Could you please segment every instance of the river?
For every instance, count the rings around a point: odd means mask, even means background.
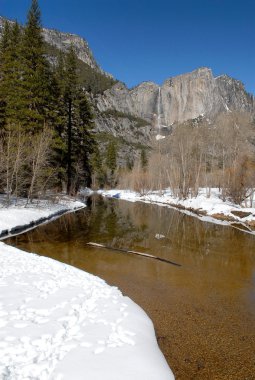
[[[66,215],[48,224],[43,225],[31,231],[6,240],[5,242],[27,251],[50,257],[69,264],[101,277],[110,284],[119,287],[124,294],[130,297],[144,309],[153,321],[159,345],[174,373],[177,380],[205,379],[216,380],[250,380],[255,379],[255,236],[237,230],[233,228],[200,221],[194,217],[186,215],[175,209],[154,205],[93,197],[88,200],[88,207],[75,213]],[[179,263],[179,267],[170,264],[109,249],[94,248],[87,245],[88,242],[95,242],[118,248],[130,249],[155,255]]]

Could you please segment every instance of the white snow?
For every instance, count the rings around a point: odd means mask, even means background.
[[[83,271],[47,258],[24,252],[0,242],[0,379],[11,380],[125,380],[170,380],[174,377],[158,347],[152,323],[143,310],[128,298],[123,296],[117,288],[108,286],[104,281]]]
[[[224,103],[224,107],[227,111],[228,112],[232,112],[229,108],[226,103]]]
[[[172,380],[174,377],[158,347],[152,323],[143,310],[128,298],[123,296],[117,288],[109,286],[102,280],[85,272],[51,259],[24,252],[0,242],[0,379],[9,380],[130,380]],[[30,227],[32,222],[49,218],[60,212],[70,211],[84,207],[84,203],[66,200],[54,205],[43,202],[27,207],[23,204],[0,209],[0,234],[5,230],[10,231],[14,228],[24,226]],[[116,195],[116,191],[112,191],[111,196]]]
[[[32,223],[40,221],[42,218],[45,222],[48,219],[58,215],[65,212],[72,211],[85,207],[85,204],[81,202],[72,200],[69,198],[62,198],[58,203],[54,203],[43,201],[38,202],[33,204],[26,205],[25,201],[20,200],[16,207],[13,203],[8,207],[4,207],[0,205],[0,235],[6,230],[6,234],[10,233],[13,229],[22,227],[26,228],[30,228]]]
[[[165,235],[160,234],[156,234],[155,237],[157,240],[164,239],[165,237]]]
[[[159,140],[165,139],[165,136],[163,135],[157,134],[155,138],[156,138],[157,142]]]
[[[189,198],[185,199],[185,200],[174,197],[169,189],[164,190],[161,194],[159,191],[148,192],[146,195],[142,195],[133,191],[127,190],[108,190],[99,192],[104,196],[111,197],[117,193],[119,198],[133,202],[140,201],[148,203],[154,203],[165,206],[182,206],[186,208],[186,210],[179,210],[193,216],[191,210],[205,212],[207,214],[199,216],[199,219],[219,224],[228,225],[230,224],[230,222],[213,218],[214,213],[232,217],[238,222],[244,224],[251,221],[255,221],[255,207],[244,207],[233,203],[229,201],[223,201],[220,197],[220,192],[215,188],[211,189],[211,196],[207,197],[205,188],[201,188],[197,197]],[[250,213],[251,215],[241,218],[231,213],[234,211],[242,211]]]

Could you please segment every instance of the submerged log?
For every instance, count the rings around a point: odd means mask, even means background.
[[[140,252],[135,251],[121,248],[117,248],[110,246],[92,242],[88,242],[90,243],[86,243],[86,244],[96,248],[102,248],[117,251],[128,254],[132,254],[145,257],[148,258],[160,261],[176,266],[181,267],[181,264],[179,264],[175,262],[146,253]]]

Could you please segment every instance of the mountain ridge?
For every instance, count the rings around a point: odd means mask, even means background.
[[[182,123],[188,120],[204,116],[212,120],[219,114],[223,112],[241,111],[254,114],[255,108],[255,97],[246,91],[242,82],[224,74],[214,77],[211,69],[207,67],[201,67],[190,72],[167,78],[160,86],[152,81],[144,81],[129,89],[124,82],[112,80],[112,75],[103,71],[96,61],[87,41],[76,34],[61,32],[55,29],[43,28],[43,34],[46,42],[56,50],[66,51],[72,42],[74,44],[77,56],[85,66],[87,80],[85,88],[89,88],[89,81],[92,80],[97,89],[88,95],[93,106],[95,115],[95,131],[99,133],[104,141],[104,146],[106,140],[119,138],[121,147],[120,159],[127,157],[131,159],[139,154],[138,146],[149,147],[151,143],[151,136],[157,133],[161,127],[170,127],[174,124]],[[6,19],[0,16],[0,34]],[[99,86],[100,76],[107,79],[105,84]]]
[[[104,111],[107,109],[115,109],[121,112],[128,112],[138,117],[149,119],[154,114],[160,113],[166,125],[171,125],[177,122],[182,122],[190,119],[194,119],[201,115],[206,115],[209,117],[214,118],[218,113],[235,111],[254,112],[254,96],[246,92],[245,88],[242,82],[231,77],[225,74],[214,78],[211,68],[203,67],[187,73],[166,79],[161,86],[151,81],[144,82],[130,89],[122,82],[118,82],[104,92],[98,99],[97,103],[99,111]]]
[[[47,28],[43,27],[42,32],[45,42],[57,48],[66,52],[72,43],[73,44],[77,57],[82,61],[87,64],[92,68],[105,76],[113,78],[113,75],[104,71],[96,61],[86,39],[76,34],[67,32],[63,32],[58,30],[54,28]],[[0,35],[1,35],[5,21],[12,23],[16,22],[6,18],[0,15]]]

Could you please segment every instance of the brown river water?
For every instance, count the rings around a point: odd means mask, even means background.
[[[177,380],[188,379],[250,380],[255,379],[255,237],[227,226],[223,226],[204,222],[173,209],[154,205],[94,197],[89,199],[88,207],[75,213],[66,215],[50,223],[18,236],[5,240],[5,242],[30,252],[34,252],[67,263],[103,278],[110,284],[119,287],[124,294],[130,297],[144,309],[153,321],[159,345],[174,373]],[[180,267],[154,260],[107,249],[94,248],[85,244],[90,241],[120,248],[124,248],[152,254],[179,263]]]

